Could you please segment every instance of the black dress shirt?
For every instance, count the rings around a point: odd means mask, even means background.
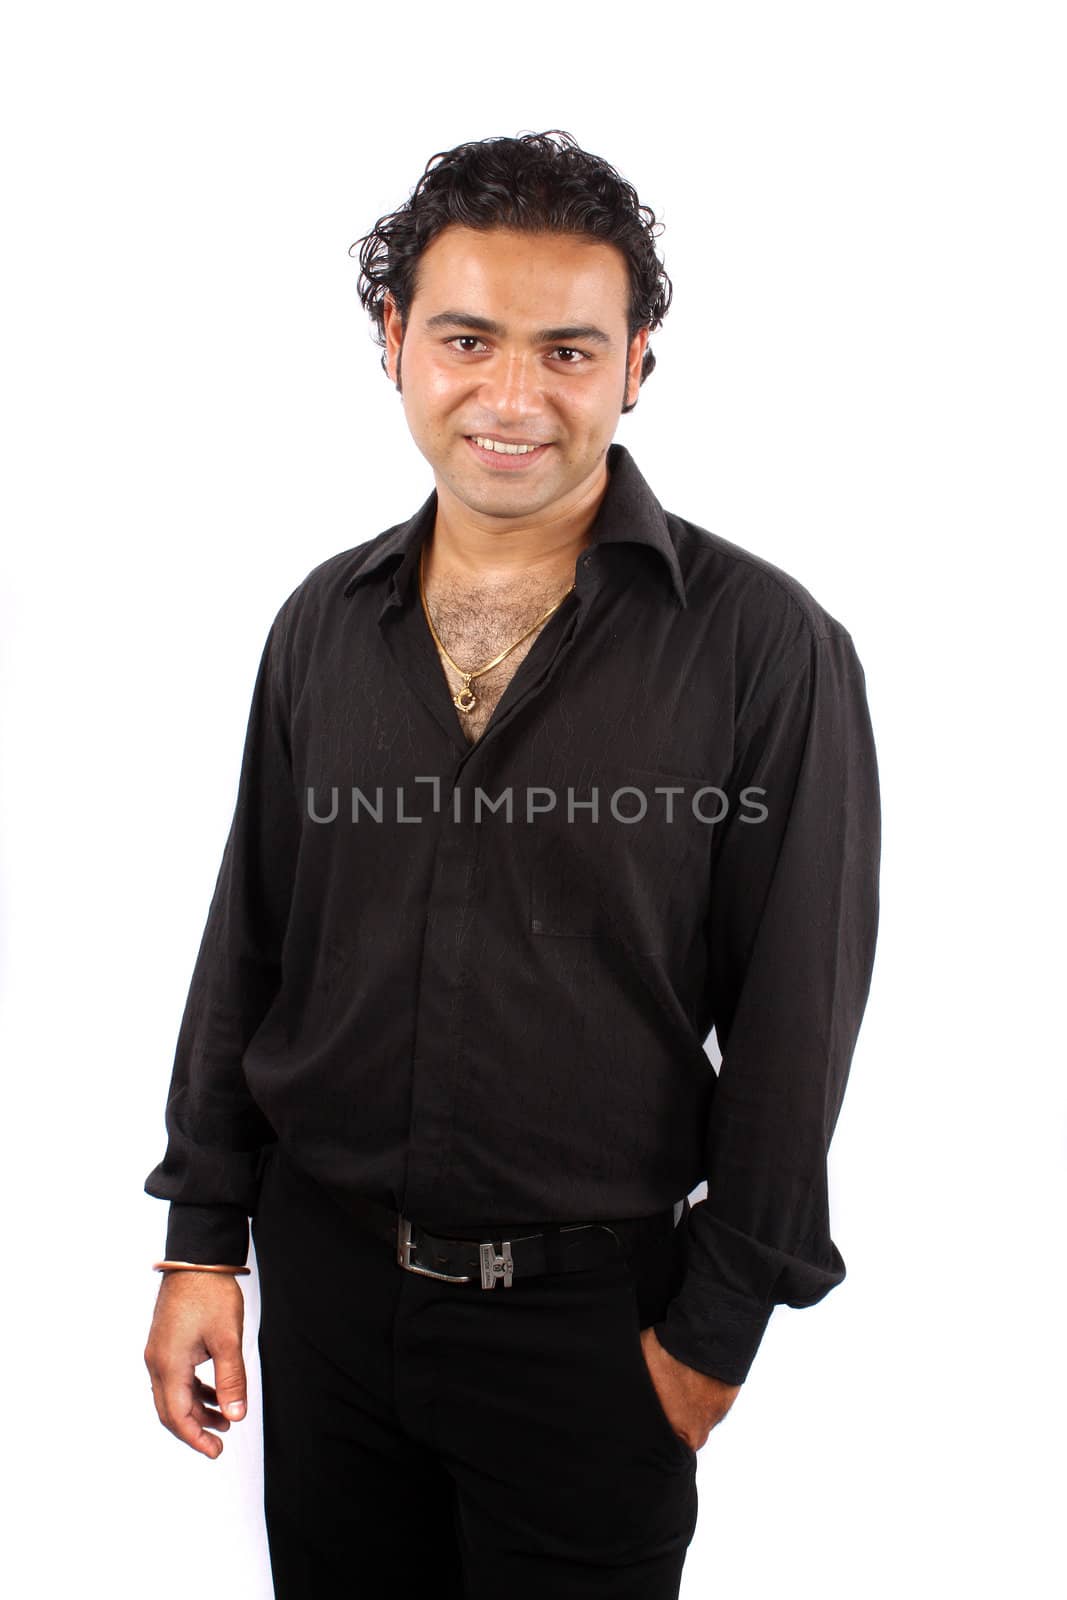
[[[612,1220],[660,1211],[707,1181],[707,1197],[690,1209],[686,1282],[655,1331],[676,1358],[727,1382],[743,1383],[775,1304],[812,1305],[844,1278],[845,1264],[828,1231],[827,1157],[868,992],[878,925],[880,794],[863,671],[849,633],[791,575],[662,507],[624,446],[611,445],[608,486],[575,569],[575,587],[541,629],[476,742],[468,743],[418,597],[417,552],[435,525],[436,490],[410,519],[316,566],[281,605],[268,634],[255,685],[236,803],[179,1034],[166,1113],[168,1148],[144,1188],[170,1203],[166,1248],[171,1259],[244,1264],[263,1156],[274,1141],[336,1195],[367,1194],[433,1231],[485,1239],[543,1222]],[[723,1063],[717,1073],[704,1047],[714,1025]]]

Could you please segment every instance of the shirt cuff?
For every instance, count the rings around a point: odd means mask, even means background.
[[[751,1300],[721,1287],[702,1296],[699,1311],[691,1310],[684,1288],[670,1304],[662,1321],[654,1325],[656,1337],[667,1352],[686,1365],[728,1384],[744,1384],[775,1305]]]
[[[165,1259],[210,1264],[245,1265],[249,1248],[249,1215],[240,1207],[229,1205],[199,1205],[182,1202],[170,1202],[165,1251]]]

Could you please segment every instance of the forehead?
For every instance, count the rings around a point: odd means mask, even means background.
[[[629,281],[625,258],[615,246],[581,235],[550,233],[531,234],[509,229],[477,230],[453,224],[438,234],[419,258],[415,289],[418,312],[429,315],[446,306],[460,305],[472,312],[540,322],[555,320],[575,321],[591,319],[592,315],[627,318]]]

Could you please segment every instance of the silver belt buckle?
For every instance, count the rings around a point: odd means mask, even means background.
[[[417,1244],[412,1239],[412,1222],[401,1215],[398,1220],[397,1239],[397,1262],[403,1269],[414,1273],[449,1282],[465,1282],[472,1281],[470,1275],[451,1275],[435,1271],[413,1262],[411,1258],[413,1249],[417,1249]]]
[[[492,1241],[480,1243],[481,1283],[483,1289],[493,1289],[498,1279],[502,1279],[505,1287],[511,1287],[513,1275],[513,1264],[510,1240],[503,1240],[501,1244],[501,1255],[497,1255]]]
[[[513,1263],[510,1240],[502,1240],[501,1253],[497,1255],[494,1243],[490,1241],[479,1244],[480,1258],[481,1288],[492,1289],[501,1278],[505,1287],[511,1287],[513,1276]],[[404,1270],[448,1282],[465,1282],[474,1281],[471,1275],[451,1275],[430,1269],[412,1260],[412,1252],[417,1249],[417,1242],[412,1239],[412,1222],[407,1217],[399,1216],[397,1232],[397,1262]]]

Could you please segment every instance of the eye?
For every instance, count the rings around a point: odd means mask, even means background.
[[[551,352],[554,356],[572,359],[564,359],[561,364],[575,366],[589,362],[592,358],[589,354],[576,348],[559,346]],[[459,354],[476,353],[467,347],[474,345],[484,345],[484,341],[473,335],[457,335],[444,340],[445,347],[455,347]]]
[[[445,341],[445,345],[457,345],[464,342],[478,344],[483,342],[475,336],[471,335],[464,335],[462,336],[455,336]],[[465,351],[461,353],[470,353]]]

